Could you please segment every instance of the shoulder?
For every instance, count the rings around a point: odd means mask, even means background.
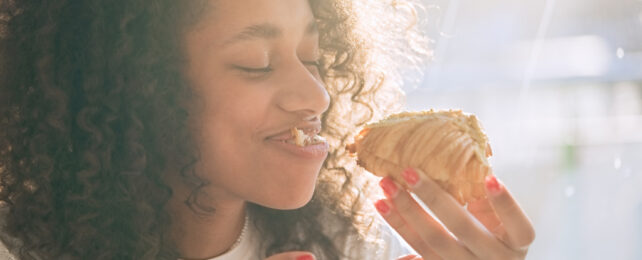
[[[6,244],[11,243],[15,244],[16,241],[12,238],[7,235],[5,231],[5,222],[6,216],[8,213],[8,207],[0,205],[0,259],[13,260],[17,259],[10,253],[8,248],[7,248]]]
[[[3,242],[0,239],[0,259],[12,260],[16,260],[15,259],[13,256],[9,251]]]

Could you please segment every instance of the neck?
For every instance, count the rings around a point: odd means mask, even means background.
[[[184,203],[190,191],[184,187],[174,187],[174,194],[168,204],[168,210],[172,218],[172,226],[170,230],[170,235],[177,247],[179,253],[183,259],[206,259],[221,255],[229,250],[239,238],[245,221],[246,207],[245,201],[233,196],[226,196],[223,191],[218,191],[214,188],[207,190],[208,197],[217,198],[209,200],[204,193],[201,199],[199,196],[199,201],[206,201],[205,205],[213,207],[215,211],[206,215],[195,212],[187,205]]]

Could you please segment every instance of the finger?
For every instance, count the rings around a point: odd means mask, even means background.
[[[468,211],[481,223],[486,227],[486,229],[492,233],[498,238],[503,241],[507,241],[508,238],[503,225],[502,224],[489,201],[487,197],[468,203],[467,206]]]
[[[535,238],[535,232],[532,224],[530,220],[511,194],[502,183],[497,180],[495,176],[489,175],[486,179],[486,191],[490,202],[503,226],[508,237],[508,241],[506,241],[511,248],[516,249],[524,249],[530,245]]]
[[[403,219],[396,210],[391,207],[389,202],[386,201],[386,199],[382,199],[375,202],[375,207],[389,225],[418,253],[424,257],[428,259],[441,259],[423,240]],[[412,257],[407,259],[413,259]]]
[[[312,253],[303,251],[289,251],[291,252],[278,253],[280,254],[273,255],[265,259],[266,260],[314,260],[316,259],[314,255]]]
[[[397,259],[398,260],[422,260],[423,258],[419,256],[415,255],[405,255],[407,256],[403,256]]]
[[[403,256],[397,259],[398,260],[412,260],[417,256],[413,255],[405,255],[407,256]]]
[[[390,177],[385,177],[381,180],[380,185],[384,190],[384,192],[391,202],[392,206],[398,213],[408,226],[415,231],[430,248],[441,257],[445,259],[471,259],[475,257],[469,250],[464,247],[439,223],[431,216],[412,198],[408,192],[397,188],[398,186],[394,183]]]
[[[418,176],[428,176],[423,173],[419,174],[416,169],[408,168],[402,174],[411,191],[417,195],[432,211],[435,215],[455,236],[461,242],[476,255],[484,259],[495,259],[501,256],[509,255],[510,251],[491,233],[480,223],[448,193],[439,186],[438,184],[426,177],[421,178]]]

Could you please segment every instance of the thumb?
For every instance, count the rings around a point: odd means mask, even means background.
[[[289,251],[291,252],[278,253],[280,254],[273,255],[265,259],[266,260],[314,260],[316,259],[312,253],[303,251]]]

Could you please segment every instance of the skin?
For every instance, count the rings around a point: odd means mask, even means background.
[[[183,202],[191,190],[178,180],[170,180],[176,193],[169,204],[169,210],[176,220],[172,232],[172,236],[184,258],[199,259],[220,255],[230,248],[239,235],[244,220],[246,203],[250,202],[277,209],[295,209],[304,205],[310,200],[325,155],[312,158],[302,158],[275,146],[269,137],[296,126],[320,126],[320,116],[329,107],[329,96],[322,83],[316,65],[318,57],[318,36],[313,15],[307,1],[224,0],[212,2],[207,14],[185,37],[185,45],[188,61],[186,72],[199,99],[193,106],[194,115],[191,123],[198,140],[201,159],[195,167],[199,176],[210,182],[199,202],[217,210],[214,214],[206,216],[195,215]],[[258,25],[263,29],[250,31]]]
[[[319,116],[328,109],[329,97],[322,83],[314,62],[318,57],[318,34],[314,28],[314,19],[307,1],[301,0],[276,1],[248,0],[220,0],[214,2],[204,18],[185,37],[186,54],[189,62],[185,72],[190,80],[199,99],[191,105],[194,112],[191,123],[200,145],[201,161],[195,166],[199,175],[210,183],[204,190],[201,203],[216,209],[215,213],[207,216],[197,215],[183,203],[191,188],[176,178],[168,180],[175,192],[168,205],[168,210],[175,220],[170,234],[184,259],[205,259],[220,255],[227,251],[239,236],[244,220],[246,203],[250,202],[277,209],[293,209],[305,205],[311,198],[316,180],[324,158],[301,158],[274,147],[267,138],[295,126],[320,126]],[[398,259],[522,259],[534,237],[532,226],[515,201],[502,184],[498,190],[489,190],[488,199],[463,208],[449,195],[429,180],[422,180],[407,191],[399,189],[380,202],[389,206],[390,210],[382,215],[421,256],[405,256]],[[409,192],[414,192],[444,222],[443,226],[420,208]],[[268,259],[295,259],[310,254],[306,252],[287,252]],[[261,30],[246,33],[257,25],[263,26]]]
[[[486,189],[487,197],[471,203],[464,208],[448,193],[437,184],[428,178],[418,169],[409,168],[402,174],[410,190],[399,189],[400,185],[388,177],[383,178],[380,184],[387,198],[380,200],[376,203],[377,208],[386,221],[425,259],[524,259],[529,246],[535,238],[535,233],[531,222],[514,198],[503,184],[490,175],[486,180]],[[411,193],[415,194],[434,214],[443,224],[443,225],[421,207],[417,200],[412,197]],[[411,178],[406,177],[414,174]]]

